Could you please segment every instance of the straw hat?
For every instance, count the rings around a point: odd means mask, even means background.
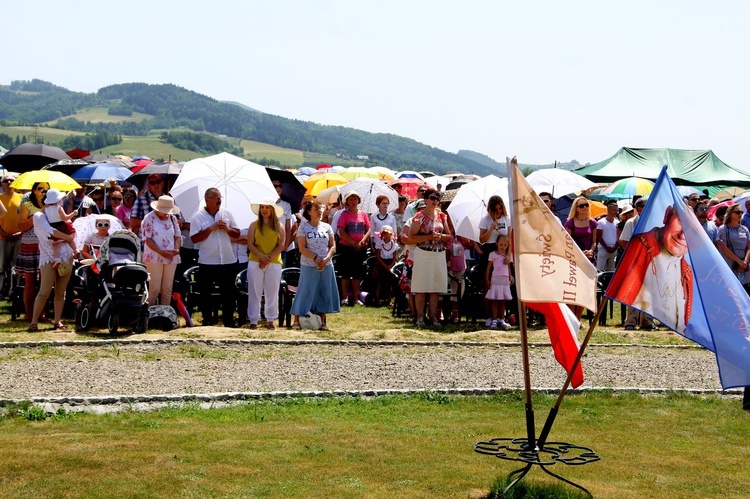
[[[178,214],[180,211],[179,207],[176,206],[172,197],[165,195],[158,197],[158,201],[154,201],[150,203],[151,208],[156,211],[167,214]]]
[[[346,204],[349,198],[353,196],[357,197],[360,204],[362,201],[362,199],[360,195],[355,191],[350,191],[344,195],[343,200],[344,204]]]
[[[261,198],[258,203],[251,203],[251,210],[256,216],[260,216],[260,209],[261,205],[266,205],[274,207],[277,218],[282,217],[284,212],[282,207],[276,204],[276,201],[271,198]]]

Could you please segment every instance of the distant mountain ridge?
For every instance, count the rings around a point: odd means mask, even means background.
[[[103,131],[123,135],[148,135],[152,130],[180,128],[261,142],[289,149],[333,155],[344,158],[364,157],[367,164],[374,165],[379,164],[395,169],[431,170],[440,173],[452,170],[483,175],[493,173],[489,168],[470,159],[392,134],[372,133],[345,127],[324,125],[271,115],[253,109],[243,104],[223,102],[171,84],[154,85],[143,83],[130,83],[107,86],[92,94],[71,91],[41,80],[13,81],[9,87],[0,87],[0,125],[30,125],[53,122],[60,128],[91,133]],[[113,115],[135,112],[154,116],[138,121],[93,123],[77,120],[74,113],[93,107],[107,107]]]

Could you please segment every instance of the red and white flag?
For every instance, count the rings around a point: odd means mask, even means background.
[[[512,204],[511,208],[517,296],[530,307],[544,314],[556,358],[569,374],[579,349],[577,335],[580,324],[566,305],[577,305],[596,311],[597,271],[555,216],[532,189],[515,164],[508,163]],[[583,383],[583,374],[580,364],[570,383],[575,387]]]

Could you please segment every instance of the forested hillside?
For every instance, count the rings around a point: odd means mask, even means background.
[[[379,164],[395,169],[431,170],[440,173],[454,170],[482,175],[497,173],[496,169],[466,157],[451,153],[394,134],[377,134],[344,127],[324,125],[276,116],[256,111],[244,105],[222,102],[171,84],[155,85],[140,83],[119,84],[102,88],[95,94],[85,94],[71,91],[40,80],[13,82],[10,87],[0,88],[0,125],[30,125],[52,121],[56,127],[90,133],[106,132],[115,135],[144,136],[153,130],[169,130],[180,128],[196,132],[206,132],[260,142],[291,149],[334,155],[343,158],[366,156],[368,164]],[[76,119],[74,113],[92,107],[106,107],[111,115],[123,116],[135,112],[154,116],[137,121],[88,122]],[[227,151],[233,147],[227,143]]]

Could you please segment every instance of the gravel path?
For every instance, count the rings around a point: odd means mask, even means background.
[[[516,345],[481,345],[399,344],[370,342],[279,344],[224,342],[185,342],[181,343],[144,343],[6,348],[0,350],[0,399],[36,399],[41,402],[57,398],[86,397],[140,397],[194,394],[357,391],[432,390],[523,388],[520,348]],[[621,346],[590,346],[583,362],[586,380],[582,388],[622,388],[712,390],[720,389],[715,357],[710,352],[696,348]],[[564,370],[556,363],[549,345],[530,348],[532,387],[559,389],[564,381]]]

